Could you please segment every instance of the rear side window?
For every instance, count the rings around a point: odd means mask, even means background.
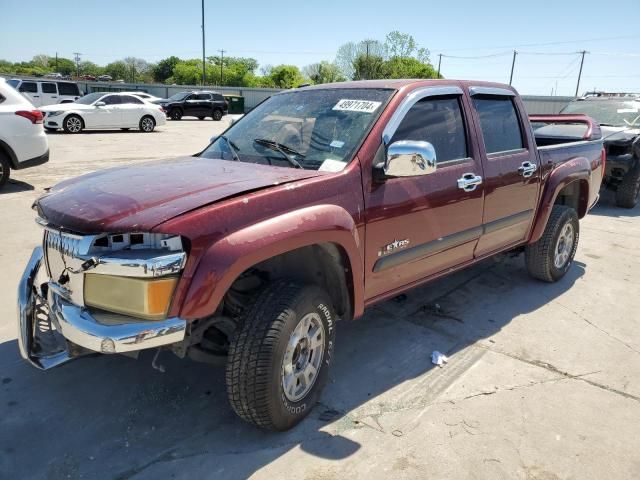
[[[511,98],[507,97],[484,97],[478,96],[473,98],[474,104],[479,116],[481,128],[487,154],[524,149],[523,138],[519,120],[515,107]]]
[[[224,97],[221,95],[217,94],[213,94],[213,100],[218,101],[224,101]]]
[[[438,163],[452,160],[467,158],[467,149],[465,129],[460,105],[458,97],[442,98],[428,97],[416,103],[406,114],[392,138],[391,142],[402,140],[427,141],[434,146]]]
[[[121,98],[123,104],[143,104],[144,102],[138,98],[133,96],[127,95],[122,95]]]
[[[55,83],[43,83],[41,84],[42,88],[42,92],[45,93],[49,93],[58,94],[57,90],[56,85]]]
[[[104,97],[101,101],[105,103],[107,105],[117,105],[122,103],[119,95],[111,95]]]
[[[78,96],[80,95],[79,90],[77,85],[73,83],[68,83],[58,82],[58,86],[59,94],[62,95]]]
[[[211,100],[211,95],[209,94],[198,94],[195,96],[197,100]]]
[[[35,82],[24,82],[20,85],[19,90],[21,92],[36,93],[38,92],[37,85]]]

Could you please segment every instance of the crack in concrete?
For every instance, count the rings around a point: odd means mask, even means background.
[[[640,402],[640,397],[628,393],[585,378],[586,376],[602,372],[600,371],[592,372],[576,375],[561,370],[549,363],[536,360],[531,360],[525,359],[509,352],[503,351],[480,344],[476,347],[485,349],[494,353],[501,354],[530,365],[540,367],[569,379],[582,381],[588,384],[598,388],[634,401]]]
[[[557,304],[568,311],[572,313],[585,322],[616,341],[620,343],[635,353],[640,354],[640,351],[621,339],[610,333],[571,308],[563,304],[559,301],[556,301]]]

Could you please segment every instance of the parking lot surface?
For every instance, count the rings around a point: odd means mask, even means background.
[[[30,207],[33,201],[58,181],[98,169],[199,152],[227,123],[223,122],[188,120],[172,122],[150,134],[114,131],[76,135],[50,134],[51,162],[41,167],[14,173],[0,200],[0,478],[41,479],[114,478],[118,479],[195,478],[404,479],[631,479],[640,477],[640,327],[640,207],[630,210],[616,208],[608,194],[582,223],[577,259],[568,274],[556,284],[545,284],[528,278],[521,258],[503,257],[485,262],[370,309],[360,321],[338,324],[336,351],[329,384],[311,416],[291,432],[278,434],[261,432],[237,419],[227,403],[222,369],[161,354],[165,374],[151,367],[153,352],[144,352],[138,360],[117,356],[86,357],[45,373],[35,370],[20,359],[16,340],[15,293],[21,271],[41,236]],[[449,362],[442,368],[430,364],[434,349],[449,355]]]

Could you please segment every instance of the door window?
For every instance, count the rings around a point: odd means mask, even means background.
[[[123,104],[143,104],[144,102],[138,98],[135,97],[131,95],[122,95],[121,98]]]
[[[523,149],[524,147],[522,132],[518,116],[514,105],[512,99],[508,97],[483,96],[475,96],[473,99],[479,118],[487,154],[492,154]]]
[[[58,82],[58,87],[60,95],[80,96],[80,93],[77,85],[73,83],[68,83]]]
[[[37,85],[35,82],[23,82],[19,88],[20,93],[21,92],[36,93],[38,92]]]
[[[57,94],[57,88],[55,83],[43,83],[41,84],[42,88],[42,92],[44,93],[53,94]]]
[[[195,99],[203,101],[207,101],[211,100],[211,95],[209,94],[197,94]]]
[[[466,133],[459,98],[455,97],[440,98],[428,97],[416,103],[406,114],[392,138],[391,142],[402,140],[427,141],[435,147],[437,163],[467,158],[467,148]]]
[[[101,101],[105,103],[107,105],[118,105],[122,103],[119,95],[111,95],[104,97]]]

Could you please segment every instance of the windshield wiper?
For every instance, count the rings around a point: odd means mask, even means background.
[[[233,159],[236,161],[240,161],[237,151],[239,151],[239,149],[235,144],[235,143],[230,140],[224,135],[219,135],[219,138],[222,138],[227,144],[232,154]]]
[[[276,142],[271,140],[258,138],[253,140],[254,142],[271,149],[277,151],[292,165],[297,168],[303,169],[301,164],[290,155],[296,155],[304,158],[304,155],[285,145]]]

